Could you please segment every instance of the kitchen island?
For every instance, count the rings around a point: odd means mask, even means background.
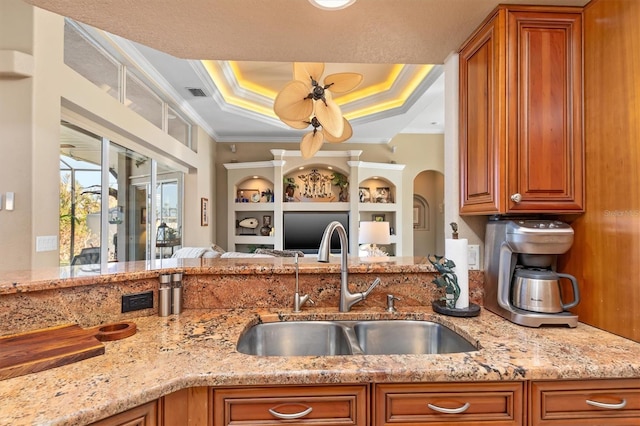
[[[245,274],[245,279],[267,281],[282,298],[282,306],[223,307],[214,305],[224,298],[205,296],[213,269],[195,279],[191,290],[184,288],[188,307],[181,315],[160,317],[153,313],[126,317],[137,324],[138,333],[123,340],[107,342],[105,354],[53,369],[0,381],[0,425],[83,425],[108,417],[183,389],[201,387],[287,385],[334,384],[513,382],[520,383],[541,380],[629,379],[640,382],[640,344],[583,324],[573,329],[561,327],[528,328],[515,325],[483,309],[478,317],[458,318],[436,314],[425,304],[397,303],[398,313],[388,313],[380,302],[388,291],[398,292],[405,287],[412,289],[407,294],[431,288],[433,284],[408,283],[404,278],[418,272],[416,265],[401,265],[376,270],[390,281],[393,274],[403,278],[378,290],[379,297],[355,306],[351,312],[341,314],[334,303],[334,264],[328,265],[329,280],[321,274],[317,276],[315,290],[307,280],[301,291],[314,293],[312,298],[325,293],[330,294],[324,299],[320,296],[318,306],[306,307],[298,314],[291,313],[291,287],[282,288],[272,274],[259,274],[266,264],[240,267],[235,262],[228,268],[253,269],[254,273]],[[454,330],[479,349],[471,352],[431,355],[353,355],[286,357],[261,357],[239,353],[236,349],[237,339],[245,329],[259,322],[302,320],[333,319],[348,320],[387,319],[391,320],[412,319],[436,321]],[[236,281],[229,291],[244,292]],[[246,305],[249,296],[240,294],[240,298]],[[33,291],[28,296],[38,299],[39,292]],[[352,278],[358,282],[357,265]],[[254,289],[258,298],[263,295],[260,289]],[[196,297],[195,288],[199,288],[202,297]],[[207,307],[196,307],[196,300]],[[224,265],[217,263],[218,273]],[[283,267],[288,277],[290,269]],[[430,265],[423,272],[430,273]],[[217,287],[224,287],[222,280]]]

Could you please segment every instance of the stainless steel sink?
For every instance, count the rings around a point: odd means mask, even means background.
[[[474,351],[478,349],[461,336],[441,324],[427,321],[401,320],[375,320],[373,321],[301,321],[266,323],[258,324],[250,328],[240,336],[237,346],[239,352],[247,354],[265,356],[298,356],[311,355],[316,356],[374,354],[432,354]]]
[[[239,352],[253,355],[272,356],[335,355],[341,355],[352,354],[352,349],[344,326],[334,322],[316,321],[302,321],[298,322],[281,322],[257,324],[248,330],[240,337],[237,347]]]
[[[476,351],[475,347],[461,336],[441,324],[425,321],[398,320],[394,321],[364,321],[355,323],[353,327],[360,347],[365,354],[437,354]]]

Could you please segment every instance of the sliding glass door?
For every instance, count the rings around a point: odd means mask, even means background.
[[[60,156],[60,265],[104,265],[108,262],[116,262],[144,260],[170,256],[181,243],[183,181],[181,172],[160,164],[153,159],[69,124],[63,122]]]

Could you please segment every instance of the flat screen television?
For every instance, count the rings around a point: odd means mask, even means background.
[[[285,250],[298,250],[306,254],[317,254],[323,233],[328,224],[334,221],[340,222],[346,230],[348,237],[349,225],[349,213],[346,211],[342,212],[283,212],[283,244]],[[340,253],[340,246],[338,234],[335,231],[332,236],[331,245],[331,253]]]

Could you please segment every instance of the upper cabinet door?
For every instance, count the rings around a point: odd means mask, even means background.
[[[508,212],[567,212],[583,210],[583,146],[582,123],[582,45],[581,13],[509,12],[508,17],[508,114],[510,118],[508,132],[508,164],[514,166],[509,169],[507,189]]]
[[[497,15],[490,20],[474,35],[460,52],[459,58],[460,80],[459,88],[460,92],[459,116],[460,124],[460,169],[461,213],[498,213],[505,209],[501,196],[504,191],[505,148],[502,142],[504,138],[505,100],[505,68],[502,62],[504,57],[504,15]]]
[[[501,6],[460,50],[460,158],[461,214],[552,213],[583,211],[582,59],[581,14],[578,8],[507,7]]]

